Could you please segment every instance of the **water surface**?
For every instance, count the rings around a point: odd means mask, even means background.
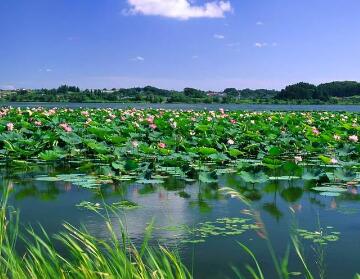
[[[316,272],[318,267],[315,262],[319,260],[319,253],[323,252],[325,256],[323,264],[327,267],[326,278],[351,278],[360,270],[357,259],[360,255],[360,197],[355,186],[338,197],[322,196],[310,189],[314,182],[299,180],[287,181],[272,181],[267,183],[253,185],[245,183],[235,174],[226,174],[219,179],[219,183],[206,184],[198,182],[188,182],[175,178],[168,177],[163,184],[145,185],[132,181],[113,183],[102,186],[100,190],[90,190],[77,186],[70,182],[58,181],[52,182],[36,180],[41,175],[53,175],[76,172],[74,167],[60,167],[39,165],[35,168],[24,170],[13,168],[1,167],[1,185],[11,188],[10,205],[20,209],[22,224],[30,224],[36,227],[38,223],[42,224],[50,235],[60,231],[65,221],[75,225],[83,224],[94,236],[108,238],[104,221],[99,215],[90,210],[77,207],[80,202],[85,201],[110,204],[125,199],[137,203],[140,207],[129,210],[118,210],[116,214],[109,214],[116,225],[118,218],[122,220],[133,241],[137,244],[141,244],[147,224],[154,220],[153,243],[158,243],[178,250],[187,266],[194,272],[195,278],[236,278],[230,267],[235,266],[244,271],[244,265],[252,262],[238,245],[237,241],[244,243],[255,253],[261,263],[267,278],[276,278],[273,266],[266,243],[259,230],[248,230],[239,235],[218,235],[205,237],[203,243],[190,243],[186,241],[193,238],[186,229],[181,229],[185,225],[193,229],[199,227],[199,223],[209,222],[213,224],[223,218],[250,218],[242,211],[249,208],[237,199],[223,196],[217,190],[223,187],[233,187],[251,200],[254,208],[260,215],[268,232],[273,246],[278,256],[282,257],[290,243],[290,233],[293,226],[311,231],[319,231],[331,226],[333,231],[340,232],[340,239],[322,246],[305,239],[301,239],[307,260],[312,270]],[[290,255],[290,271],[303,271],[292,249]]]

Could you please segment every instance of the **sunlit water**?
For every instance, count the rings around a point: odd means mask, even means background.
[[[229,236],[207,236],[204,243],[184,243],[183,240],[189,239],[189,233],[180,226],[196,227],[199,223],[225,217],[248,218],[242,210],[248,208],[238,199],[225,197],[218,193],[218,189],[227,186],[235,187],[252,201],[253,207],[259,212],[267,230],[276,253],[278,257],[283,257],[288,246],[291,246],[289,269],[294,272],[303,271],[291,245],[290,230],[292,226],[313,231],[332,226],[334,231],[340,232],[340,239],[323,246],[314,243],[310,240],[301,239],[308,264],[314,273],[318,273],[318,267],[315,262],[320,260],[319,252],[323,251],[325,256],[322,262],[326,269],[326,278],[350,278],[359,271],[358,258],[360,254],[360,213],[359,196],[355,187],[338,197],[326,197],[309,190],[311,183],[300,180],[271,182],[254,186],[243,182],[234,174],[221,176],[218,184],[187,183],[170,177],[161,185],[143,185],[131,182],[103,185],[101,192],[82,188],[69,182],[48,182],[34,180],[40,174],[53,174],[68,173],[69,169],[39,166],[35,169],[23,170],[3,167],[1,174],[2,184],[12,189],[9,205],[19,209],[22,224],[36,226],[39,222],[50,235],[62,230],[62,225],[65,221],[75,225],[83,224],[96,237],[107,238],[104,220],[91,210],[77,207],[80,202],[86,201],[110,204],[125,199],[135,202],[141,207],[129,210],[117,210],[117,214],[110,213],[110,217],[117,225],[119,216],[134,243],[138,244],[142,241],[146,227],[153,220],[155,228],[152,237],[152,241],[178,250],[187,266],[192,270],[196,278],[236,278],[230,267],[236,267],[245,273],[245,264],[253,263],[237,243],[237,240],[247,245],[256,255],[262,266],[267,278],[276,278],[267,243],[256,230],[248,230],[241,235]],[[186,192],[190,197],[185,198],[181,193]],[[174,225],[179,228],[170,230]]]

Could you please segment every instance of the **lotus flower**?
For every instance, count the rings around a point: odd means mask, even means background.
[[[72,129],[67,123],[63,123],[59,125],[60,127],[64,129],[65,132],[71,132],[72,130]]]
[[[134,148],[138,147],[139,144],[138,141],[132,141],[132,143],[131,143]]]
[[[162,142],[160,142],[159,144],[158,142],[158,147],[163,149],[164,148],[166,147],[166,144]]]
[[[298,164],[298,163],[303,161],[302,157],[300,156],[295,156],[294,159],[296,164]]]
[[[230,139],[229,138],[227,142],[229,145],[233,145],[235,143],[234,140]]]
[[[13,131],[14,129],[14,124],[10,122],[11,123],[7,123],[7,126],[6,124],[7,127],[8,132],[9,131]]]
[[[317,136],[320,134],[319,130],[317,128],[313,128],[312,131],[313,134]]]
[[[358,136],[354,135],[350,135],[352,136],[349,136],[349,140],[353,142],[358,142]]]

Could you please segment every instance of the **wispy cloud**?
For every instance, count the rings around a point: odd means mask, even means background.
[[[192,59],[198,59],[200,57],[198,55],[194,55],[193,54]]]
[[[5,90],[15,90],[16,88],[16,86],[7,84],[8,85],[0,85],[0,89]]]
[[[268,46],[268,44],[267,43],[263,43],[257,42],[253,44],[255,45],[254,46],[258,48],[262,48]]]
[[[232,7],[229,1],[217,1],[208,2],[202,5],[196,5],[192,4],[193,0],[127,0],[128,4],[130,5],[130,9],[126,10],[124,14],[139,14],[155,16],[160,16],[183,20],[187,20],[193,18],[220,18],[224,17],[226,13],[232,11]]]
[[[133,61],[141,62],[145,60],[145,58],[141,56],[137,56],[131,59]]]
[[[221,34],[215,34],[212,36],[216,39],[220,39],[220,40],[225,38],[225,36]]]
[[[49,73],[53,71],[53,69],[49,68],[44,68],[37,70],[40,72],[45,72]]]
[[[256,25],[261,26],[265,24],[261,21],[257,21],[256,24]]]
[[[260,43],[262,42],[256,42],[255,44],[254,42],[254,47],[259,48],[270,47],[268,46],[273,47],[277,47],[278,45],[279,44],[275,42],[271,43],[264,42]]]

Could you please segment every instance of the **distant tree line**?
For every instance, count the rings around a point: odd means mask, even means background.
[[[0,100],[5,101],[64,102],[132,102],[171,103],[233,103],[250,102],[254,103],[311,102],[327,102],[352,97],[360,97],[360,83],[353,81],[338,81],[316,85],[302,82],[287,86],[282,91],[263,89],[245,89],[227,88],[221,92],[217,92],[205,91],[193,88],[185,88],[181,91],[161,89],[151,86],[130,88],[94,89],[88,89],[82,90],[76,86],[61,85],[60,87],[52,89],[39,89],[8,91],[0,91]]]
[[[277,94],[276,98],[285,100],[304,99],[316,99],[324,101],[328,100],[332,97],[340,97],[340,98],[356,96],[360,96],[360,83],[353,81],[342,81],[344,82],[334,81],[336,82],[324,83],[317,86],[311,84],[302,82],[292,85],[287,86],[285,89],[281,90],[279,94]]]

